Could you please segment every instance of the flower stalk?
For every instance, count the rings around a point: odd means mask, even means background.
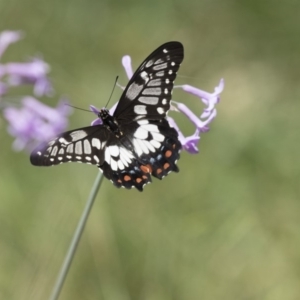
[[[75,254],[76,250],[84,229],[91,210],[99,189],[102,181],[103,177],[101,172],[99,172],[94,183],[87,201],[75,231],[68,250],[64,260],[57,278],[49,300],[56,300],[58,299],[64,283],[67,275]]]

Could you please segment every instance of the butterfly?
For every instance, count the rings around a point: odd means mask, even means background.
[[[49,166],[69,162],[78,162],[96,165],[103,173],[116,187],[135,188],[142,192],[145,185],[151,182],[151,175],[161,180],[172,171],[178,172],[179,170],[176,164],[180,156],[181,144],[176,130],[169,125],[166,116],[170,108],[171,97],[175,78],[180,65],[183,60],[183,45],[179,42],[168,42],[158,48],[146,58],[136,71],[125,88],[112,116],[106,108],[101,109],[98,115],[103,124],[80,128],[62,133],[52,140],[39,146],[31,153],[30,160],[34,166]]]

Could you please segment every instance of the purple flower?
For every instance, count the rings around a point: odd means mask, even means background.
[[[11,86],[18,86],[24,84],[32,84],[34,87],[34,93],[36,96],[51,95],[53,91],[51,83],[47,77],[48,72],[49,73],[50,69],[49,65],[39,58],[35,58],[28,62],[18,62],[2,64],[0,62],[0,75],[1,85],[6,84],[6,88],[5,90],[7,93],[7,88]],[[16,42],[21,39],[22,35],[20,31],[5,31],[0,34],[0,58],[10,44]],[[6,83],[3,82],[5,76],[6,78]],[[0,89],[0,94],[4,91]]]
[[[49,73],[50,69],[49,65],[42,60],[38,58],[34,58],[32,61],[23,63],[8,63],[0,66],[0,74],[5,74],[8,78],[8,84],[11,86],[18,86],[24,84],[31,84],[35,87],[33,91],[36,96],[51,95],[53,91],[52,85],[47,77],[47,73]]]
[[[36,146],[42,142],[49,140],[66,129],[68,124],[68,116],[72,110],[69,106],[65,105],[69,102],[66,100],[61,100],[55,108],[52,108],[42,103],[36,99],[30,96],[22,98],[22,108],[12,107],[5,108],[3,111],[4,116],[9,123],[8,130],[9,133],[16,138],[13,144],[13,150],[20,151],[26,149],[30,151]]]
[[[0,58],[1,58],[6,49],[9,45],[18,41],[23,37],[23,35],[21,31],[11,31],[7,30],[0,33]]]
[[[209,131],[209,125],[216,116],[217,112],[215,107],[220,101],[220,95],[224,88],[224,81],[225,80],[221,79],[218,86],[215,89],[213,93],[210,93],[189,85],[176,86],[173,88],[181,88],[186,92],[191,94],[197,97],[205,106],[205,107],[200,115],[196,114],[191,110],[184,104],[173,100],[171,102],[171,109],[175,111],[183,113],[195,127],[195,131],[193,135],[188,136],[184,136],[173,118],[167,117],[170,126],[176,129],[178,133],[179,141],[181,142],[183,149],[192,154],[195,154],[199,152],[198,145],[200,138],[200,134]],[[127,55],[122,58],[122,64],[129,79],[132,77],[133,73],[130,56]],[[102,124],[102,120],[99,118],[92,122],[92,125],[97,125]],[[91,111],[98,115],[99,110],[93,106],[90,106]],[[117,104],[115,104],[110,110],[110,114],[113,114]],[[120,88],[124,89],[123,87]]]
[[[184,137],[180,131],[174,120],[169,117],[168,118],[169,123],[178,131],[180,140],[182,144],[184,150],[185,150],[192,154],[200,152],[199,151],[197,146],[200,140],[200,133],[203,133],[209,131],[209,125],[216,116],[217,115],[217,111],[215,107],[220,101],[220,95],[224,88],[224,81],[225,80],[221,79],[218,86],[215,89],[213,93],[210,93],[199,89],[189,85],[175,86],[175,88],[181,88],[185,91],[195,96],[202,101],[205,106],[202,113],[199,117],[184,104],[172,100],[172,105],[174,105],[177,110],[185,115],[193,124],[196,128],[195,132],[192,136]]]
[[[72,110],[67,104],[68,100],[61,100],[58,104],[56,108],[52,108],[42,103],[33,97],[29,96],[21,96],[21,106],[12,106],[9,102],[9,97],[2,99],[3,114],[8,123],[8,131],[15,139],[13,145],[13,149],[17,151],[25,149],[30,150],[38,144],[52,138],[67,128],[68,122],[68,116]],[[39,96],[48,95],[53,91],[52,86],[47,76],[50,70],[49,65],[39,58],[35,58],[28,62],[18,62],[0,63],[0,97],[6,95],[11,87],[18,86],[24,84],[33,84],[34,94]],[[0,35],[0,60],[9,45],[20,40],[23,36],[20,31],[3,31]]]

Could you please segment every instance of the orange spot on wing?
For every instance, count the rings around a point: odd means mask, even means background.
[[[143,180],[141,178],[137,178],[136,181],[138,183],[139,183]]]
[[[119,178],[117,181],[118,183],[122,183],[122,182]]]
[[[125,181],[130,181],[131,179],[132,178],[128,175],[125,175],[124,178]]]
[[[158,168],[156,171],[156,172],[159,176],[160,173],[162,173],[162,169]]]
[[[172,146],[174,150],[176,148],[176,144],[174,144]]]
[[[149,163],[148,165],[145,165],[148,167],[149,171],[150,174],[152,171],[152,167]]]
[[[171,166],[170,165],[169,163],[165,163],[163,167],[165,168],[163,169],[167,169]]]
[[[165,152],[165,157],[168,158],[172,155],[172,151],[168,150]]]
[[[141,165],[140,168],[144,173],[151,173],[152,172],[152,168],[150,164],[146,165]]]
[[[145,175],[143,175],[142,178],[146,180],[149,178]]]

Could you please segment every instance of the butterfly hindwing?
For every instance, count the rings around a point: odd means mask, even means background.
[[[100,167],[106,177],[113,182],[115,186],[129,188],[135,187],[141,191],[144,185],[151,182],[151,175],[161,179],[172,171],[178,172],[179,170],[176,163],[179,158],[179,154],[181,145],[177,137],[177,132],[169,124],[165,119],[152,121],[144,119],[130,124],[121,128],[123,135],[119,140],[119,145],[113,145],[107,144],[105,150],[105,161]]]
[[[141,118],[145,116],[151,119],[163,119],[170,108],[171,96],[175,78],[180,65],[183,59],[183,47],[181,43],[177,42],[170,42],[161,46],[146,58],[133,75],[123,93],[114,114],[117,119],[129,121],[129,116],[132,120]]]

